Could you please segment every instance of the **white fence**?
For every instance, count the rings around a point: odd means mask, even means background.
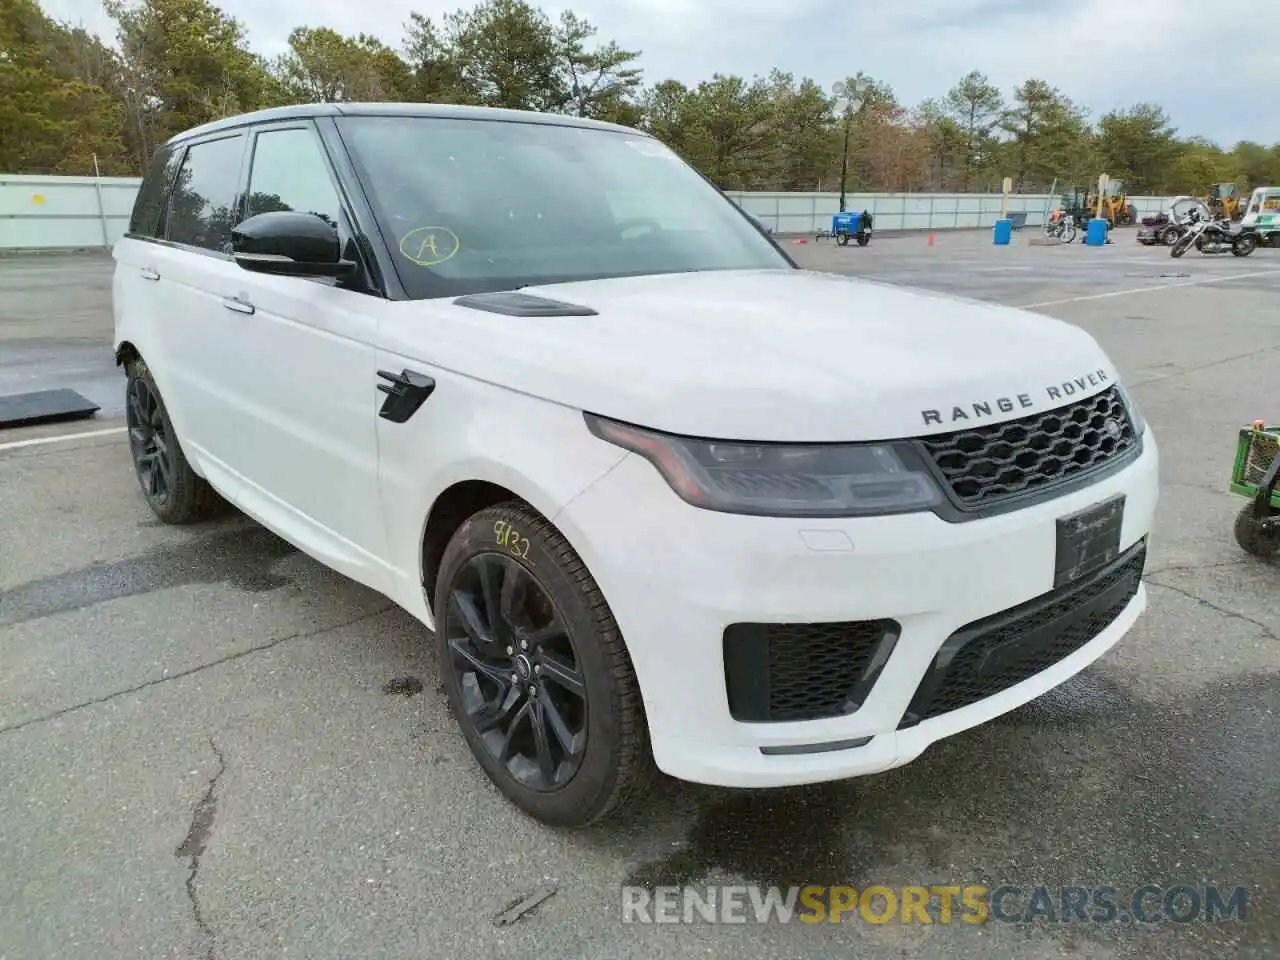
[[[141,182],[140,178],[113,178],[0,175],[0,249],[66,249],[111,247],[126,230],[137,190]]]
[[[112,178],[0,175],[0,250],[108,248],[125,232],[140,178]],[[852,211],[868,210],[873,214],[876,230],[938,230],[991,227],[1000,214],[1001,196],[988,194],[848,194],[846,208]],[[729,196],[744,209],[780,234],[812,234],[831,225],[831,216],[839,210],[839,196],[835,193],[791,193],[729,192]],[[1009,197],[1009,213],[1025,213],[1027,225],[1040,225],[1052,198],[1047,195],[1016,195]],[[1156,197],[1130,197],[1139,214],[1160,210],[1168,200]]]
[[[850,211],[866,210],[873,214],[875,230],[938,230],[992,227],[1000,215],[1002,197],[998,194],[914,194],[871,193],[846,195],[846,209]],[[780,234],[813,234],[822,229],[830,229],[832,216],[839,211],[839,193],[788,193],[732,192],[728,195],[745,210]],[[1034,226],[1043,225],[1045,213],[1055,206],[1059,198],[1046,194],[1023,194],[1009,196],[1008,213],[1026,213],[1026,224]],[[1155,197],[1128,197],[1139,217],[1163,209],[1171,198]]]

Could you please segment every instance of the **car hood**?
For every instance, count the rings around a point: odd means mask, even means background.
[[[383,348],[402,357],[490,382],[525,394],[650,428],[699,437],[742,440],[849,441],[918,436],[1013,419],[1091,394],[1117,382],[1114,367],[1090,335],[1062,321],[1017,309],[840,275],[788,270],[707,272],[583,281],[525,288],[522,293],[590,307],[597,315],[524,317],[497,314],[436,300],[391,303],[380,331]]]

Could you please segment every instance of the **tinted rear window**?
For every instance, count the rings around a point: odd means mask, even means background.
[[[167,195],[182,152],[163,145],[155,154],[136,196],[129,226],[129,233],[144,237],[159,237],[163,231],[163,216]]]

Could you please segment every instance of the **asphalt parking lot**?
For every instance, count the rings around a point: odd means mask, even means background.
[[[580,833],[557,833],[524,819],[484,780],[448,714],[422,627],[383,598],[334,574],[238,515],[185,531],[158,525],[138,493],[120,427],[123,379],[111,363],[110,260],[92,255],[0,259],[0,394],[70,385],[103,406],[97,421],[0,433],[0,958],[499,957],[627,958],[1154,957],[1275,957],[1280,951],[1280,737],[1280,572],[1240,553],[1230,532],[1240,502],[1224,492],[1238,426],[1255,418],[1280,419],[1280,253],[1262,249],[1247,259],[1170,256],[1119,233],[1107,247],[993,247],[986,233],[876,238],[868,248],[786,243],[801,265],[1023,306],[1078,324],[1096,336],[1116,361],[1161,443],[1163,496],[1147,575],[1151,608],[1123,643],[1069,683],[1006,717],[937,745],[912,765],[871,778],[798,790],[745,794],[664,782],[635,819]],[[650,926],[621,923],[621,884],[764,884],[1104,886],[1246,886],[1246,919],[1214,923],[880,923]],[[523,916],[515,902],[551,894]],[[79,439],[27,443],[85,430]]]

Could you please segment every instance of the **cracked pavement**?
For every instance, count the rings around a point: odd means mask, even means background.
[[[1094,667],[1027,707],[934,747],[912,765],[871,778],[800,790],[740,793],[662,782],[641,815],[578,835],[547,830],[516,814],[479,773],[448,714],[422,627],[383,598],[329,571],[237,514],[192,530],[161,527],[144,507],[118,435],[0,452],[0,958],[484,957],[653,958],[1060,956],[1107,958],[1275,957],[1280,951],[1279,749],[1280,571],[1241,554],[1230,529],[1241,502],[1223,492],[1239,424],[1279,416],[1274,351],[1280,347],[1280,252],[1260,251],[1243,263],[1192,257],[1178,267],[1192,279],[1276,268],[1276,275],[1043,307],[1097,335],[1124,372],[1161,443],[1164,493],[1147,576],[1151,607],[1132,633]],[[1024,925],[623,926],[620,883],[1100,884],[1207,883],[1248,887],[1250,912],[1244,923],[1101,927]],[[934,249],[915,236],[875,241],[868,249],[789,247],[803,262],[1014,303],[1037,303],[1153,285],[1168,255],[1119,242],[1101,250],[992,249],[986,237],[940,236]],[[51,257],[38,262],[0,261],[0,393],[13,388],[26,349],[67,357],[36,377],[69,371],[100,392],[111,375],[108,260]],[[23,430],[21,438],[64,432],[65,427]]]

